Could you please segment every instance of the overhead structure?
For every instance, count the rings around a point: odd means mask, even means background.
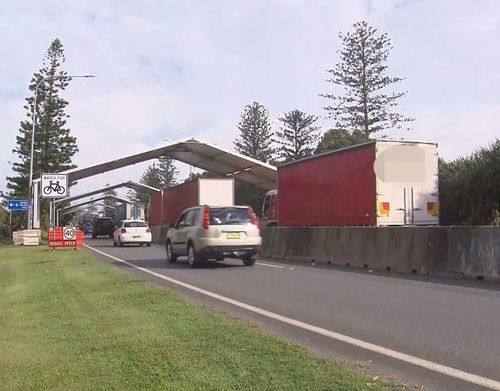
[[[157,192],[161,192],[161,190],[144,184],[138,183],[131,181],[125,181],[127,182],[122,182],[114,185],[108,186],[85,193],[61,199],[56,202],[56,205],[65,201],[73,201],[91,196],[102,193],[108,191],[123,187],[128,187],[136,190],[140,190],[152,193]]]
[[[275,166],[260,161],[237,153],[226,150],[214,145],[191,139],[184,141],[176,142],[140,153],[83,168],[76,168],[61,172],[68,175],[68,182],[72,182],[149,160],[165,156],[202,169],[221,175],[230,177],[243,182],[249,183],[266,190],[276,189],[277,183],[277,170]],[[39,228],[39,179],[34,180],[33,209],[34,227]]]
[[[162,147],[84,168],[77,168],[61,172],[68,175],[69,181],[75,181],[120,168],[163,156],[167,156],[193,166],[222,175],[231,176],[238,180],[249,183],[268,190],[276,188],[276,167],[237,153],[228,151],[212,145],[192,139],[187,141],[177,142]]]
[[[129,204],[133,203],[131,201],[117,196],[111,195],[107,195],[93,199],[91,199],[81,203],[73,205],[69,205],[61,208],[61,210],[68,210],[81,207],[85,205],[86,205],[100,201],[107,199],[113,199],[122,203]]]

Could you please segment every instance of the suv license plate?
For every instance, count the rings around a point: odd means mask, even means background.
[[[134,239],[136,239],[140,238],[140,236],[133,236]]]
[[[236,232],[228,232],[227,235],[227,239],[239,239],[240,237],[240,233]]]

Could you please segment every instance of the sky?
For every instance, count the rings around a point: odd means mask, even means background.
[[[399,112],[415,118],[410,131],[388,131],[389,135],[399,139],[437,143],[440,156],[448,160],[468,154],[500,137],[500,1],[496,0],[229,0],[178,1],[162,0],[112,1],[0,0],[0,34],[3,38],[0,50],[0,190],[6,190],[6,176],[12,175],[11,163],[17,159],[13,152],[20,121],[25,118],[24,99],[31,95],[28,86],[33,75],[43,64],[43,56],[53,39],[59,38],[64,46],[66,60],[62,68],[71,75],[92,74],[94,79],[73,79],[62,96],[68,100],[68,125],[77,140],[79,152],[73,159],[79,168],[122,157],[175,141],[193,138],[234,150],[233,142],[240,135],[237,126],[245,105],[258,101],[268,109],[275,130],[278,126],[277,117],[291,110],[298,109],[318,116],[323,131],[335,125],[323,108],[329,102],[319,94],[333,92],[326,70],[333,68],[339,60],[340,32],[350,31],[355,22],[363,20],[391,38],[393,48],[388,60],[388,74],[405,78],[395,89],[409,92],[400,102]],[[72,190],[73,195],[127,180],[138,180],[151,161],[81,180]],[[181,179],[187,176],[188,168],[180,163]]]

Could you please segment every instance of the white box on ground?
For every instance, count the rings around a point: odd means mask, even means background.
[[[22,232],[21,230],[22,238],[22,244],[25,246],[30,246],[39,245],[40,243],[41,230],[23,230]]]

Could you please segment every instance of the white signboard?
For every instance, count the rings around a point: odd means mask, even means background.
[[[63,240],[76,240],[76,228],[74,227],[64,227],[63,230]]]
[[[44,198],[64,198],[68,196],[67,175],[65,174],[42,174],[41,179],[41,196]]]

